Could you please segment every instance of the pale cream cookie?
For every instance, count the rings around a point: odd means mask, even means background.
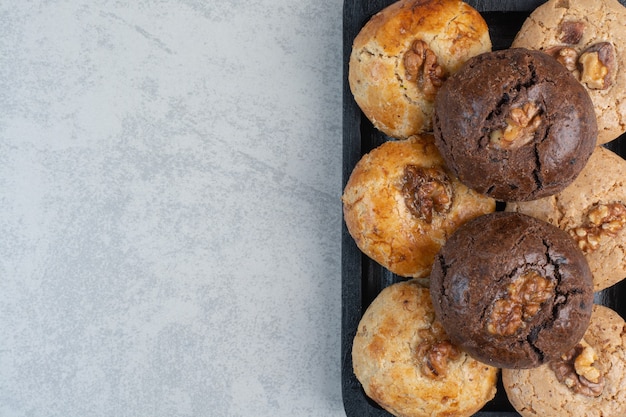
[[[428,289],[416,280],[411,280],[397,283],[385,288],[368,307],[359,324],[353,344],[352,353],[354,371],[366,394],[393,415],[405,417],[470,417],[495,396],[498,369],[475,360],[450,342],[441,324],[436,320]]]
[[[570,70],[587,90],[594,104],[598,125],[598,144],[606,143],[618,137],[626,131],[626,8],[616,0],[550,0],[534,10],[524,23],[513,42],[511,47],[521,47],[541,50],[553,56]]]
[[[583,338],[575,348],[563,355],[561,359],[537,368],[520,370],[506,369],[502,371],[503,384],[510,402],[523,417],[560,417],[564,416],[589,417],[622,417],[626,415],[626,323],[616,312],[609,308],[599,305],[594,305],[591,322]]]
[[[568,232],[575,239],[586,258],[592,271],[595,291],[599,291],[615,284],[626,277],[626,162],[622,157],[603,147],[596,147],[587,164],[576,179],[561,192],[551,196],[527,202],[507,203],[505,210],[523,213],[551,223]]]

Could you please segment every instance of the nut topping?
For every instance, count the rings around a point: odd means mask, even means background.
[[[610,42],[601,42],[591,46],[580,54],[574,48],[567,46],[557,46],[546,49],[545,52],[553,57],[570,71],[580,82],[584,84],[590,89],[603,90],[609,88],[613,83],[614,74],[616,73],[616,59],[614,47]],[[579,22],[570,22],[573,26],[567,30],[576,30],[574,24]],[[573,35],[568,40],[574,40]]]
[[[527,101],[523,106],[512,108],[506,120],[506,125],[504,129],[493,130],[490,134],[490,143],[496,147],[502,149],[516,149],[528,143],[533,139],[535,131],[538,129],[542,122],[540,109],[533,103]]]
[[[542,304],[552,296],[555,285],[553,281],[543,277],[533,270],[526,273],[511,286],[510,292],[511,296],[521,300],[523,307],[523,320],[528,321],[538,313]]]
[[[568,47],[554,47],[544,51],[552,56],[568,70],[576,75],[578,54],[574,48]]]
[[[512,336],[522,325],[522,308],[519,303],[510,299],[499,299],[493,305],[487,326],[489,333],[501,336]]]
[[[446,376],[448,369],[448,364],[461,357],[461,350],[450,342],[446,333],[442,325],[439,321],[433,321],[429,328],[418,330],[419,344],[415,347],[414,356],[416,363],[423,375],[432,379],[440,378]]]
[[[581,82],[587,85],[587,88],[603,90],[611,86],[613,82],[612,78],[615,71],[615,53],[613,45],[607,42],[601,42],[590,47],[580,55],[578,61],[581,67]]]
[[[593,383],[600,383],[601,374],[599,370],[592,365],[598,360],[598,356],[593,348],[583,340],[581,344],[583,348],[581,353],[574,359],[574,366],[576,373]]]
[[[410,49],[405,53],[404,58],[404,63],[406,74],[406,79],[410,81],[417,80],[419,77],[419,71],[423,64],[425,59],[426,50],[428,50],[426,43],[420,40],[415,40],[412,45]]]
[[[564,21],[560,26],[560,41],[566,44],[578,44],[582,38],[585,27],[584,22],[578,21]]]
[[[452,189],[449,178],[443,170],[435,168],[426,168],[413,165],[408,165],[405,167],[402,187],[402,193],[407,207],[412,214],[428,223],[432,223],[433,215],[437,214],[442,215],[449,211],[452,203]]]
[[[424,342],[419,345],[417,349],[418,360],[421,362],[421,372],[426,376],[433,379],[447,376],[448,363],[459,358],[462,352],[448,340],[442,340],[444,341],[428,342]]]
[[[427,44],[423,41],[418,39],[414,41],[409,50],[405,53],[404,58],[405,76],[407,80],[416,82],[425,94],[427,98],[433,99],[446,77],[445,71],[438,63],[437,57],[433,51],[428,48]]]
[[[553,281],[542,276],[535,271],[528,271],[516,279],[508,285],[506,295],[496,301],[492,307],[487,324],[487,329],[489,333],[501,336],[510,336],[514,334],[521,328],[525,327],[525,322],[529,321],[539,312],[541,305],[552,297],[555,286]]]
[[[626,224],[626,206],[618,202],[607,204],[595,204],[587,213],[585,224],[581,226],[573,228],[569,230],[570,235],[577,241],[580,248],[584,253],[589,253],[595,250],[599,247],[602,236],[615,236]]]
[[[576,393],[591,397],[596,397],[602,394],[604,386],[604,379],[598,361],[598,357],[594,349],[586,341],[582,340],[579,344],[568,352],[561,356],[560,360],[557,360],[550,363],[550,367],[555,374],[558,381],[564,384]]]

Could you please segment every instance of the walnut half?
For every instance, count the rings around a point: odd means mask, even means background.
[[[451,207],[453,194],[450,179],[442,169],[421,167],[413,165],[407,165],[404,171],[404,175],[402,181],[402,193],[407,207],[412,214],[428,223],[431,223],[435,214],[443,215],[449,211]]]
[[[543,303],[550,299],[554,293],[555,283],[551,280],[542,276],[537,271],[528,271],[520,276],[507,286],[507,290],[505,296],[495,301],[490,312],[487,323],[487,329],[489,333],[501,336],[510,336],[514,334],[536,315],[539,311]]]
[[[617,63],[615,49],[611,43],[607,42],[600,42],[590,46],[590,47],[580,53],[571,46],[555,46],[545,50],[546,53],[552,56],[569,70],[576,78],[588,88],[594,90],[605,90],[612,86],[617,69]]]
[[[615,71],[616,61],[614,48],[612,44],[608,42],[602,42],[593,45],[583,52],[579,57],[578,61],[581,66],[581,82],[585,84],[591,89],[604,90],[611,86],[613,82],[613,75]]]
[[[578,52],[574,49],[570,47],[554,47],[544,51],[548,54],[552,56],[567,69],[571,72],[578,78],[577,65],[578,56]]]
[[[430,342],[426,341],[420,344],[417,349],[417,353],[418,359],[421,364],[421,372],[426,376],[432,379],[441,378],[446,376],[448,368],[448,363],[459,358],[462,352],[448,340],[444,340],[442,341]]]
[[[604,387],[604,379],[598,363],[598,357],[594,349],[587,343],[583,339],[579,344],[568,352],[562,355],[560,359],[550,363],[550,367],[559,381],[575,392],[590,397],[596,397],[601,395]]]
[[[531,102],[527,102],[521,106],[512,108],[506,118],[506,126],[502,129],[493,130],[490,134],[490,143],[497,148],[504,149],[516,149],[526,144],[532,140],[536,131],[542,123],[541,112],[540,108],[535,104]]]
[[[569,233],[577,242],[579,247],[584,253],[588,253],[592,252],[598,248],[603,236],[615,236],[626,224],[626,206],[620,202],[615,202],[607,204],[596,204],[591,207],[587,214],[583,225],[570,229]]]
[[[432,100],[447,77],[445,70],[438,64],[438,60],[436,55],[423,40],[417,39],[412,44],[410,48],[404,55],[403,61],[405,70],[405,77],[407,81],[415,82],[425,94],[426,98]]]

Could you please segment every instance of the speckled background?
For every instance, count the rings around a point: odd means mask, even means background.
[[[341,180],[342,0],[304,0],[38,1],[9,0],[0,2],[0,416],[341,416],[340,336],[341,300],[340,270]]]

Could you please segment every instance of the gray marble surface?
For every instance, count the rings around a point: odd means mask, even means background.
[[[140,0],[136,1],[94,0],[0,1],[0,416],[341,416],[340,335],[341,299],[340,271],[341,177],[342,0]]]

